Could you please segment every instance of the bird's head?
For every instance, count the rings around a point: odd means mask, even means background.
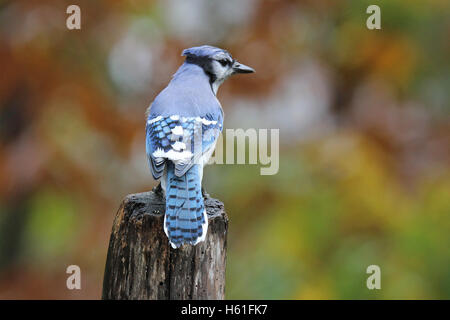
[[[184,50],[181,56],[186,56],[186,62],[199,65],[209,77],[211,85],[215,94],[219,86],[231,75],[239,73],[252,73],[256,71],[252,68],[240,63],[234,59],[228,51],[213,46],[203,45],[205,46],[194,47]]]

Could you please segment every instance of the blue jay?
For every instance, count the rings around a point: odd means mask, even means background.
[[[186,57],[185,61],[173,76],[168,86],[159,93],[147,111],[146,136],[146,152],[152,175],[155,180],[161,179],[161,186],[165,194],[166,202],[166,209],[164,221],[164,230],[172,247],[177,248],[184,244],[195,245],[205,239],[208,226],[208,222],[202,194],[202,185],[203,167],[208,161],[215,148],[216,141],[223,127],[223,112],[221,105],[216,96],[219,86],[231,75],[237,73],[253,73],[253,69],[238,62],[225,50],[218,48],[204,45],[187,49],[182,52],[182,56]]]

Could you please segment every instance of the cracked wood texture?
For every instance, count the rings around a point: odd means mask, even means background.
[[[185,245],[178,249],[172,249],[163,230],[165,206],[165,200],[158,185],[153,191],[128,195],[123,201],[116,215],[113,225],[107,257],[104,277],[102,299],[166,299],[170,300],[199,299],[224,299],[225,289],[225,276],[228,218],[224,210],[223,203],[207,196],[205,202],[209,224],[206,239],[195,246]]]

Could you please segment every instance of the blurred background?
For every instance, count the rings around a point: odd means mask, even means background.
[[[144,140],[145,110],[182,62],[181,49],[207,43],[228,49],[236,59],[257,69],[255,74],[234,77],[221,86],[218,95],[225,110],[225,128],[280,128],[280,169],[277,175],[261,177],[259,165],[216,165],[205,168],[206,191],[224,202],[230,219],[226,294],[228,299],[450,299],[450,125],[449,108],[450,76],[450,2],[446,0],[353,0],[266,1],[252,0],[86,1],[39,1],[0,1],[0,299],[99,299],[110,232],[116,211],[126,194],[148,191],[155,185],[147,166]],[[73,264],[81,266],[82,290],[66,289],[66,266]],[[381,6],[381,30],[366,29],[366,8],[373,3]],[[81,30],[66,29],[66,7],[72,3],[81,7]],[[381,290],[366,289],[366,268],[372,264],[381,266]]]

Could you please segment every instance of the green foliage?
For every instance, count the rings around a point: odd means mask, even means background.
[[[413,191],[408,191],[391,176],[380,150],[363,139],[352,138],[357,141],[349,148],[328,152],[326,148],[344,138],[333,136],[303,148],[303,152],[284,153],[281,173],[273,181],[277,183],[264,183],[266,178],[240,172],[238,181],[235,175],[220,175],[228,193],[225,201],[230,217],[229,255],[227,280],[228,298],[258,298],[263,299],[296,298],[364,299],[434,298],[444,297],[449,294],[448,246],[450,242],[448,213],[450,180],[444,176],[438,183],[424,184]],[[366,287],[366,268],[373,264],[379,265],[382,272],[382,290],[369,291]],[[247,188],[245,200],[241,197],[242,189],[250,185],[255,187]],[[220,167],[220,170],[228,172],[229,168]],[[219,186],[213,193],[222,190]],[[232,171],[240,171],[234,167]]]
[[[29,215],[25,229],[24,246],[27,258],[36,263],[43,264],[47,264],[49,259],[53,260],[57,257],[63,256],[73,248],[76,243],[75,237],[78,233],[79,224],[77,220],[78,209],[73,199],[66,194],[51,190],[44,189],[33,197],[30,202],[29,207]]]

